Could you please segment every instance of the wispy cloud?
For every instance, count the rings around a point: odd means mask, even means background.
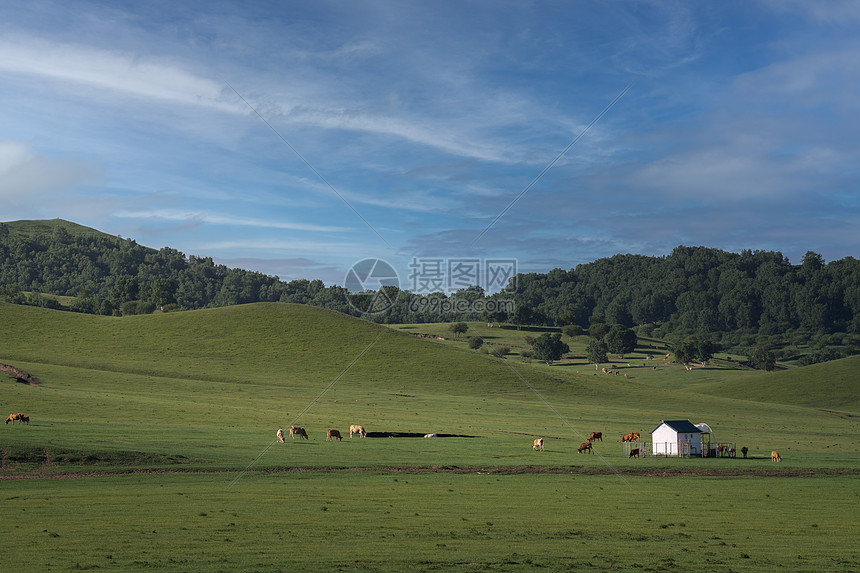
[[[46,79],[67,82],[100,90],[109,90],[123,93],[130,96],[180,104],[210,107],[224,111],[243,112],[237,105],[222,98],[223,85],[219,82],[190,72],[175,63],[154,57],[119,50],[109,51],[82,45],[60,43],[28,37],[12,37],[0,38],[0,72],[38,76]]]
[[[200,211],[162,210],[145,210],[137,211],[121,210],[114,213],[115,217],[134,219],[154,219],[168,221],[188,222],[230,226],[239,226],[260,228],[320,232],[343,232],[355,230],[354,228],[271,220],[238,216],[231,216]]]

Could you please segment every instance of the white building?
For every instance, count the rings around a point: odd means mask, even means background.
[[[709,431],[704,431],[699,425],[711,430],[706,424],[694,425],[689,420],[675,421],[663,421],[651,432],[652,450],[652,455],[679,456],[701,456],[710,446]],[[707,443],[703,443],[703,435],[708,435]]]

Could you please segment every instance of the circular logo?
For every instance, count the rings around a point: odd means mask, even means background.
[[[347,299],[350,305],[361,313],[370,314],[384,312],[393,306],[399,292],[400,278],[392,265],[382,259],[368,258],[357,262],[349,269],[345,277],[344,286],[348,292]]]

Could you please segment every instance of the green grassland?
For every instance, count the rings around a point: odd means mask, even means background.
[[[644,340],[636,353],[610,364],[620,375],[604,375],[582,359],[585,338],[570,340],[571,357],[552,365],[521,362],[515,348],[529,332],[470,324],[470,332],[514,350],[505,360],[469,349],[463,342],[418,338],[412,332],[443,334],[448,325],[377,325],[318,308],[279,303],[117,318],[77,314],[0,303],[0,360],[40,378],[40,385],[26,385],[0,374],[0,405],[30,415],[30,425],[6,424],[0,434],[0,495],[8,521],[3,552],[7,565],[23,570],[115,569],[218,570],[523,570],[540,566],[555,570],[627,570],[754,571],[761,570],[844,571],[860,568],[860,553],[856,548],[860,435],[856,358],[772,373],[748,371],[723,357],[691,372],[669,361],[645,359],[661,342]],[[619,437],[630,430],[648,434],[663,418],[708,422],[719,441],[750,447],[750,459],[626,458]],[[363,424],[369,432],[457,434],[446,438],[348,438],[349,424]],[[311,439],[275,443],[275,429],[293,424],[306,427]],[[577,454],[577,446],[591,430],[604,432],[594,455]],[[326,428],[340,429],[344,442],[325,441]],[[544,436],[546,452],[533,452],[531,441]],[[772,464],[770,450],[780,450],[784,463]]]

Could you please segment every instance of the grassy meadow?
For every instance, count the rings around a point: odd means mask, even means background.
[[[570,339],[571,357],[552,365],[521,362],[517,348],[529,332],[470,324],[470,332],[513,350],[505,360],[468,349],[466,343],[415,337],[414,333],[446,335],[447,325],[377,325],[318,308],[278,303],[127,317],[101,317],[0,303],[0,360],[40,378],[40,385],[26,385],[0,374],[0,401],[7,411],[29,414],[30,425],[7,424],[0,434],[0,494],[7,519],[3,553],[8,566],[33,571],[82,569],[208,571],[331,570],[550,570],[845,571],[860,569],[860,552],[856,548],[860,461],[860,386],[855,358],[768,374],[746,370],[722,356],[707,367],[688,372],[669,361],[645,359],[661,342],[644,340],[637,352],[606,366],[622,374],[605,375],[583,361],[585,337]],[[626,458],[619,437],[630,430],[648,434],[663,418],[708,422],[719,441],[749,447],[750,459]],[[370,433],[453,433],[445,438],[348,438],[349,424],[363,424]],[[294,424],[307,428],[311,440],[275,441],[275,430]],[[591,430],[604,432],[594,455],[577,453],[577,446]],[[326,442],[325,429],[336,428],[345,436],[342,442]],[[535,437],[547,440],[544,453],[531,450]],[[773,448],[784,456],[781,465],[769,461]]]

